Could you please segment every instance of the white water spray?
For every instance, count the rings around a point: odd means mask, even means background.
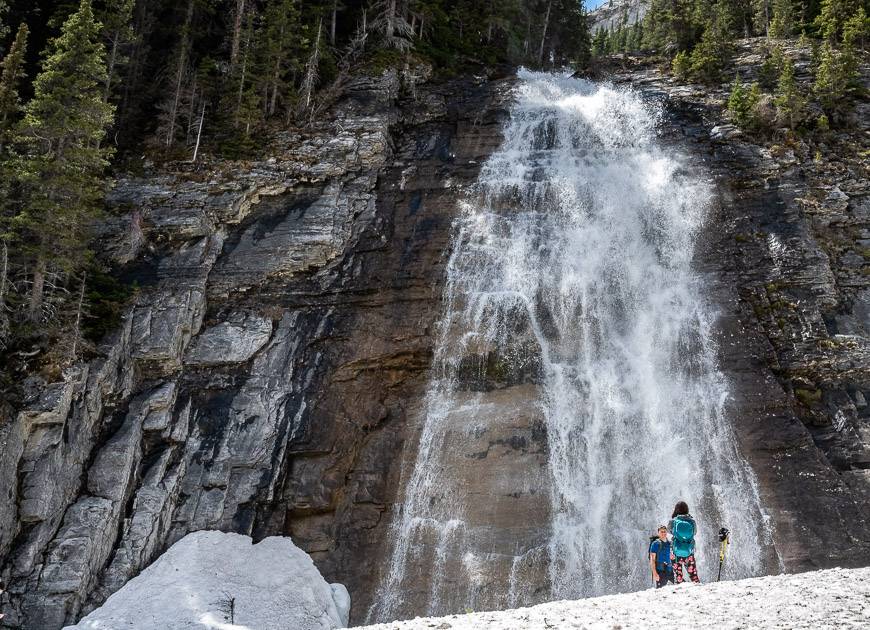
[[[710,338],[714,315],[704,298],[703,279],[692,268],[694,249],[712,194],[707,184],[655,141],[658,110],[633,92],[557,75],[521,72],[503,146],[485,163],[474,191],[465,199],[455,230],[442,318],[418,450],[391,531],[393,553],[369,617],[382,620],[533,603],[548,598],[570,598],[641,589],[649,585],[649,570],[644,558],[648,535],[667,519],[676,500],[687,500],[699,525],[697,558],[703,580],[715,576],[718,527],[728,525],[734,537],[728,560],[728,577],[746,577],[763,571],[762,548],[769,536],[751,471],[739,456],[726,410],[729,387],[716,365],[716,351]],[[545,424],[550,498],[543,543],[504,551],[488,538],[486,497],[475,494],[450,460],[450,443],[492,415],[490,399],[468,384],[468,362],[474,358],[509,374],[504,379],[527,386]],[[539,569],[546,580],[546,592],[524,587],[525,574]]]

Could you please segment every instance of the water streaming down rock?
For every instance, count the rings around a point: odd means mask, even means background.
[[[716,530],[725,523],[733,530],[728,576],[745,577],[763,571],[762,548],[770,538],[751,472],[737,452],[727,414],[728,386],[716,365],[716,351],[710,337],[714,314],[704,299],[703,278],[692,269],[694,244],[711,198],[710,186],[671,151],[655,141],[659,109],[634,93],[563,76],[521,72],[502,148],[484,164],[477,187],[468,194],[455,230],[442,320],[417,451],[406,466],[404,499],[390,530],[394,547],[370,618],[381,619],[521,605],[552,598],[588,596],[644,588],[650,580],[644,558],[647,533],[666,520],[676,499],[688,500],[699,522],[698,557],[703,579],[712,577],[716,563]],[[488,483],[462,463],[464,442],[474,442],[494,424],[521,417],[540,424],[544,449],[516,448],[522,467],[488,471]],[[505,525],[501,495],[527,493],[530,509]]]

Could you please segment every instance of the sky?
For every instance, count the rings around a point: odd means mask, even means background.
[[[588,12],[600,6],[609,0],[585,0],[584,5]]]

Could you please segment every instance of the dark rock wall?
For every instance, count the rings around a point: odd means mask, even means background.
[[[365,615],[389,547],[385,538],[404,460],[413,451],[441,297],[451,226],[463,188],[474,183],[480,164],[498,144],[512,80],[463,79],[432,86],[407,73],[357,80],[328,119],[310,130],[280,133],[264,162],[227,163],[121,180],[110,198],[121,216],[105,228],[104,252],[143,286],[121,328],[103,343],[99,358],[67,370],[61,383],[22,374],[23,408],[0,407],[0,577],[8,586],[0,601],[7,628],[59,629],[99,604],[176,540],[192,530],[219,529],[255,535],[286,534],[312,555],[327,579],[346,583],[354,599],[352,621]],[[870,563],[870,405],[868,261],[870,206],[864,148],[850,144],[858,135],[830,139],[829,160],[800,145],[771,149],[719,129],[723,95],[669,83],[648,69],[618,78],[669,102],[663,136],[716,178],[720,201],[701,240],[698,261],[721,313],[719,346],[723,368],[734,385],[733,414],[741,448],[752,465],[776,534],[769,561],[788,570]]]
[[[326,577],[346,583],[360,603],[373,585],[373,567],[389,521],[384,512],[396,493],[397,465],[408,423],[425,386],[451,224],[461,188],[474,182],[479,165],[498,143],[508,82],[467,79],[439,86],[416,87],[419,78],[407,72],[356,81],[328,119],[309,130],[281,133],[265,162],[235,163],[119,181],[109,202],[123,212],[102,234],[103,254],[124,265],[125,273],[143,286],[121,329],[103,344],[100,358],[66,371],[62,382],[49,384],[32,375],[23,385],[29,395],[23,409],[2,418],[0,482],[6,501],[0,515],[4,626],[47,630],[61,627],[97,606],[171,544],[192,530],[219,529],[256,535],[288,534],[315,558]]]
[[[859,101],[849,127],[820,139],[801,138],[780,130],[771,137],[749,137],[730,126],[722,109],[728,95],[725,84],[720,89],[676,84],[649,68],[621,74],[618,79],[665,101],[668,114],[662,127],[663,136],[712,177],[718,194],[708,224],[699,240],[698,267],[707,277],[719,312],[718,339],[721,366],[732,383],[731,413],[741,449],[757,476],[761,496],[772,522],[777,556],[768,560],[790,572],[835,566],[864,566],[870,563],[870,388],[870,262],[870,184],[867,166],[867,104]],[[741,42],[732,70],[751,80],[760,63],[760,39]],[[809,90],[809,51],[790,50],[805,86]]]

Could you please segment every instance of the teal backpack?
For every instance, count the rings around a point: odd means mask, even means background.
[[[672,524],[673,543],[672,544],[674,555],[681,558],[687,557],[693,554],[694,550],[694,539],[696,528],[694,520],[689,515],[679,515],[673,519]]]

